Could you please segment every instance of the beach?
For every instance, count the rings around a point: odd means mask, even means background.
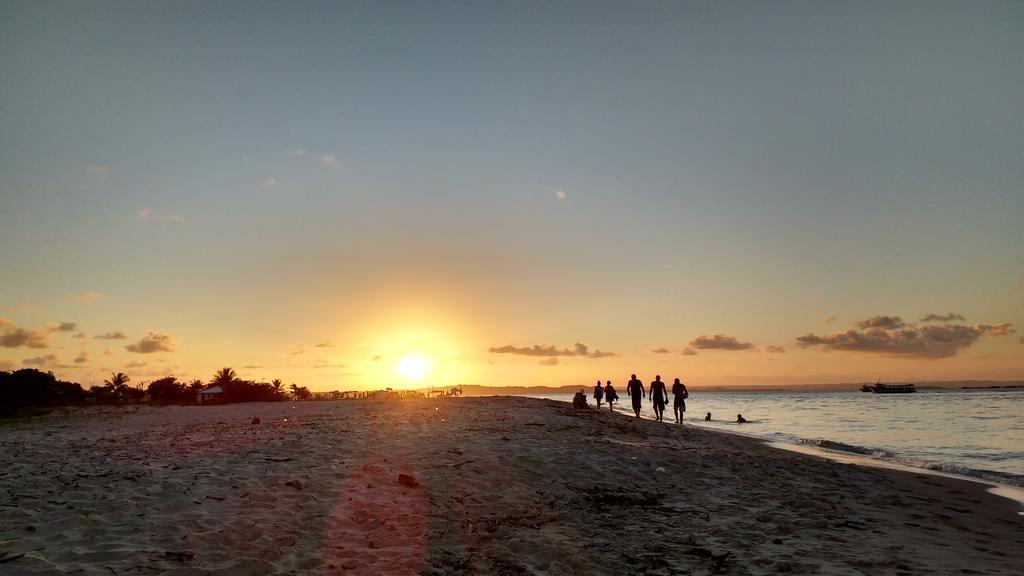
[[[261,403],[214,406],[117,406],[61,409],[44,416],[0,423],[0,571],[4,574],[587,574],[1019,574],[1024,562],[1024,519],[1016,502],[988,493],[984,484],[932,475],[858,466],[776,449],[750,438],[571,407],[564,402],[514,397]]]

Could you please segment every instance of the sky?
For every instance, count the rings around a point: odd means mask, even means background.
[[[0,370],[40,368],[89,387],[120,370],[139,383],[169,375],[207,380],[224,365],[253,380],[283,379],[318,391],[454,385],[567,385],[661,375],[695,385],[768,385],[886,380],[1024,379],[1024,4],[1017,2],[278,2],[0,2]]]

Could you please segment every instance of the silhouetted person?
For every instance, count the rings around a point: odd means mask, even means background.
[[[679,378],[675,378],[672,388],[672,393],[674,397],[674,412],[677,424],[681,424],[684,418],[686,409],[685,400],[688,396],[688,392],[685,385],[681,382]]]
[[[573,407],[577,409],[585,409],[589,406],[587,406],[586,395],[582,389],[574,395],[573,402]]]
[[[711,416],[711,412],[707,412],[707,413],[704,419],[706,421],[711,421],[712,417]]]
[[[646,398],[646,390],[641,381],[637,378],[635,374],[631,374],[631,379],[627,385],[627,394],[631,397],[633,409],[637,418],[639,418],[642,407],[642,398]]]
[[[743,414],[737,414],[737,423],[745,423],[749,422],[741,415]]]
[[[593,392],[593,396],[596,400],[597,408],[600,409],[601,407],[602,400],[604,396],[604,390],[599,379],[594,388]]]
[[[617,393],[610,380],[606,384],[604,391],[605,397],[607,402],[609,406],[609,410],[612,411],[613,409],[613,403],[617,401],[618,397]]]
[[[655,381],[651,382],[650,387],[652,401],[657,421],[663,421],[663,415],[667,402],[668,393],[665,385],[660,379],[660,375],[657,375]]]

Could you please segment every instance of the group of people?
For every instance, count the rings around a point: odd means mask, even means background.
[[[650,384],[650,395],[657,421],[664,421],[664,413],[668,403],[669,390],[658,374]],[[635,416],[639,419],[642,409],[642,400],[647,397],[648,391],[636,375],[632,374],[626,388],[626,393],[630,398]],[[690,396],[686,386],[676,377],[671,389],[676,424],[682,424],[686,410],[685,400]],[[610,411],[614,409],[614,403],[620,399],[610,379],[603,386],[599,379],[593,389],[593,396],[600,410],[602,401],[607,402]],[[581,391],[573,403],[580,402],[585,406],[586,401],[585,394]],[[747,423],[742,414],[737,414],[737,423]],[[711,413],[707,412],[704,421],[711,421]]]
[[[669,391],[659,375],[650,384],[650,394],[657,421],[663,421],[664,413],[668,403]],[[642,408],[642,400],[647,397],[648,392],[643,383],[633,373],[626,387],[626,393],[631,399],[634,413],[639,419]],[[686,409],[685,399],[690,395],[682,382],[676,377],[671,389],[673,397],[673,405],[676,423],[681,424],[684,418]],[[619,396],[610,380],[603,386],[598,380],[594,388],[593,394],[599,410],[603,401],[607,402],[611,411]]]

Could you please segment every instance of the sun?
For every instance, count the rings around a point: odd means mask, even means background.
[[[395,366],[395,372],[400,376],[410,381],[415,382],[421,381],[428,376],[433,371],[434,361],[430,356],[419,352],[410,352],[400,358]]]

